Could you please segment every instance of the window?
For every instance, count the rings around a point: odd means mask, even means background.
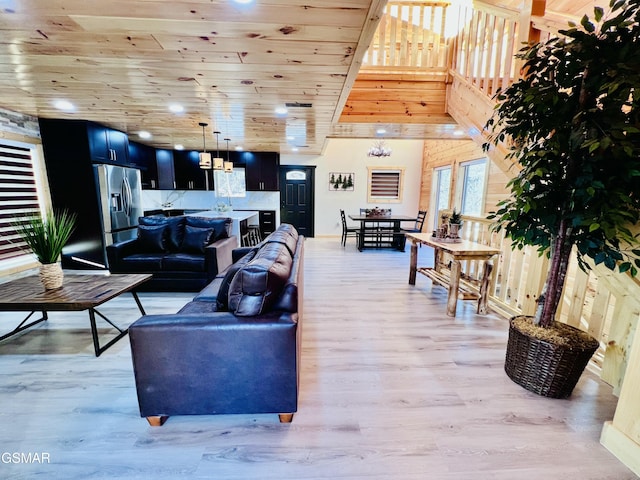
[[[396,167],[368,167],[369,172],[368,193],[368,203],[400,203],[402,200],[403,184],[404,168]]]
[[[38,194],[38,179],[34,167],[35,146],[29,144],[15,143],[2,140],[0,144],[0,262],[5,262],[10,259],[15,259],[21,256],[31,257],[26,245],[15,231],[12,224],[17,218],[27,214],[38,214],[41,210]]]
[[[434,199],[433,203],[436,207],[434,213],[434,229],[438,228],[439,217],[438,212],[441,210],[445,210],[449,209],[449,203],[451,187],[451,167],[447,166],[434,169],[433,184]]]
[[[487,158],[460,163],[460,167],[459,176],[461,188],[459,197],[460,199],[460,212],[465,215],[479,216],[483,213],[484,205],[486,178]]]
[[[246,183],[245,168],[238,167],[234,167],[232,172],[228,173],[221,170],[214,170],[214,181],[216,196],[219,197],[246,197]]]

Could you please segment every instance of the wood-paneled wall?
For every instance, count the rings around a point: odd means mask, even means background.
[[[395,74],[381,72],[359,73],[340,117],[340,122],[418,123],[425,124],[451,123],[451,116],[447,113],[446,96],[446,76],[434,74],[415,74],[409,73]]]
[[[429,210],[427,225],[432,225],[435,213],[431,207],[433,175],[434,168],[446,166],[452,166],[452,179],[450,205],[454,206],[454,197],[457,186],[457,174],[460,163],[488,156],[474,140],[430,140],[425,142],[420,197],[420,208]],[[508,175],[490,159],[485,200],[483,211],[488,212],[494,209],[498,202],[508,196],[506,185],[509,179]]]

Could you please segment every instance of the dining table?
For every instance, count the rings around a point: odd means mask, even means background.
[[[390,248],[403,251],[405,246],[405,236],[401,229],[402,222],[416,222],[416,216],[396,214],[373,215],[361,214],[350,214],[349,219],[360,223],[357,239],[357,247],[360,252],[366,248]]]
[[[446,312],[448,316],[456,317],[457,300],[477,299],[477,314],[484,314],[488,313],[488,297],[493,268],[492,258],[501,254],[501,249],[468,240],[439,239],[431,234],[421,233],[406,233],[406,237],[411,243],[411,249],[409,279],[409,285],[416,285],[416,273],[421,273],[431,279],[434,284],[440,285],[448,289],[448,296]],[[418,247],[420,243],[434,248],[434,267],[418,267]],[[480,261],[482,266],[482,275],[477,279],[462,279],[462,264],[466,261]],[[444,260],[445,253],[450,256],[451,261],[445,264]]]

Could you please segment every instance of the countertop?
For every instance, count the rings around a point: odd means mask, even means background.
[[[246,220],[252,217],[259,215],[259,211],[230,211],[222,212],[214,210],[210,210],[206,211],[201,211],[194,213],[187,214],[189,215],[196,216],[213,218],[226,217],[231,218],[234,220],[241,221]]]

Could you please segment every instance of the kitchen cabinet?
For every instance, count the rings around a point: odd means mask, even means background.
[[[157,172],[158,178],[158,189],[165,190],[172,190],[176,189],[176,185],[174,173],[174,151],[167,149],[157,149],[156,152]]]
[[[259,224],[262,238],[264,239],[266,236],[275,231],[276,227],[276,210],[259,210]]]
[[[177,150],[173,152],[173,160],[175,183],[175,188],[179,190],[206,190],[206,175],[210,175],[210,173],[200,168],[199,163],[199,152],[195,151],[179,151]]]
[[[275,152],[244,152],[239,155],[238,162],[246,167],[246,187],[248,191],[279,191],[279,154]]]
[[[129,160],[130,166],[141,169],[141,180],[143,189],[159,189],[158,178],[158,173],[155,148],[147,145],[132,141],[129,141]]]
[[[129,142],[127,134],[92,122],[87,122],[87,134],[89,141],[91,160],[96,163],[112,163],[127,166],[129,163]]]
[[[60,134],[67,142],[67,150],[71,151],[71,144],[75,144],[73,150],[81,152],[81,156],[75,161],[82,161],[86,160],[90,163],[103,163],[129,166],[129,141],[126,133],[112,129],[91,121],[66,119],[40,119],[40,126],[48,133]]]

